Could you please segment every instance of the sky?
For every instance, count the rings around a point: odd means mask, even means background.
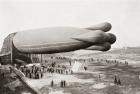
[[[112,24],[112,28],[110,32],[115,34],[117,36],[117,40],[115,44],[114,43],[112,48],[117,48],[129,46],[131,47],[136,46],[140,46],[140,0],[0,0],[0,48],[2,47],[3,41],[5,37],[9,34],[13,32],[19,32],[25,30],[38,28],[42,28],[60,26],[70,26],[74,27],[83,28],[91,26],[100,23],[105,22],[109,22]]]

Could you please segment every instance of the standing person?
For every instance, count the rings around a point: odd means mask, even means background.
[[[63,84],[65,88],[66,86],[66,81],[64,79]]]
[[[71,61],[69,61],[70,67],[71,65]]]
[[[41,67],[40,71],[41,75],[41,79],[43,76],[43,69]]]
[[[29,72],[29,78],[32,78],[32,74],[33,73]]]
[[[60,86],[61,87],[63,87],[63,81],[61,79]]]
[[[121,81],[119,77],[118,80],[117,84],[120,85],[121,85]]]
[[[54,85],[53,79],[51,82],[51,87],[55,86]]]
[[[23,72],[27,78],[27,67],[25,65],[23,68]]]
[[[32,78],[33,78],[32,71],[32,67],[30,67],[29,70],[29,77]]]
[[[63,74],[63,70],[61,68],[60,72],[61,70],[61,74]]]
[[[12,73],[12,69],[13,68],[9,67],[10,71],[10,73]],[[22,70],[22,72],[23,72],[23,71]]]
[[[85,65],[84,68],[85,72],[87,69],[87,67]]]
[[[114,80],[114,84],[117,84],[118,83],[117,78],[117,76],[115,74]]]
[[[30,67],[29,67],[27,68],[26,69],[26,77],[30,77]]]
[[[99,74],[98,79],[99,77],[99,81],[101,81],[101,74]]]
[[[66,75],[68,75],[68,71],[66,69]]]

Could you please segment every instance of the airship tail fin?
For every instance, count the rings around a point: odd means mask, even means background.
[[[112,27],[110,23],[106,22],[102,23],[92,26],[86,28],[86,29],[91,30],[101,30],[105,32],[109,31]]]
[[[94,50],[103,51],[107,51],[111,48],[111,44],[108,42],[104,42],[106,43],[94,45],[87,48],[85,49],[88,50]]]
[[[81,41],[86,42],[94,44],[94,43],[98,44],[96,43],[102,43],[106,41],[107,40],[108,40],[107,36],[108,37],[105,32],[104,32],[100,30],[96,30],[93,32],[89,32],[82,34],[74,36],[71,38],[79,41]]]

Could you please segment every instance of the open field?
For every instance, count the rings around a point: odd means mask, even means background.
[[[54,73],[54,74],[49,73],[45,73],[43,78],[38,80],[34,79],[27,79],[27,82],[32,86],[39,90],[41,93],[42,94],[82,94],[140,94],[140,82],[139,78],[140,72],[140,67],[138,66],[132,66],[132,64],[128,65],[120,64],[110,64],[112,65],[100,63],[94,62],[89,62],[85,64],[88,66],[88,70],[86,71],[83,70],[85,69],[81,69],[77,72],[71,75],[66,75],[58,74]],[[115,85],[114,83],[114,79],[115,75],[119,76],[119,77],[121,81],[121,85]],[[60,87],[60,84],[61,80],[66,80],[66,87]],[[51,87],[51,83],[52,79],[54,81],[54,85],[55,86]],[[101,78],[99,80],[99,76],[100,74]],[[65,62],[62,64],[65,65]]]
[[[140,65],[139,54],[130,53],[128,54],[124,54],[114,53],[116,54],[108,53],[102,53],[100,54],[89,55],[87,58],[115,60],[117,60],[121,62],[128,61],[128,65],[121,63],[118,64],[112,63],[98,62],[94,61],[90,62],[86,62],[81,65],[87,66],[87,70],[86,71],[82,68],[81,68],[76,72],[72,74],[65,74],[51,73],[45,72],[42,79],[32,79],[26,78],[27,83],[31,86],[37,90],[42,94],[140,94],[140,81],[139,77],[140,73]],[[32,94],[29,89],[20,82],[17,78],[12,77],[16,75],[14,74],[7,74],[5,79],[1,79],[0,83],[1,85],[0,92],[7,92],[2,94]],[[55,61],[61,65],[63,65],[67,66],[67,69],[73,67],[69,65],[69,63],[62,60],[58,60],[60,61]],[[119,77],[120,81],[121,81],[121,85],[118,85],[114,84],[115,76]],[[63,80],[67,81],[66,82],[66,87],[61,87],[59,83]],[[54,83],[54,84],[52,88],[51,83],[52,79]],[[78,58],[82,58],[82,55],[81,57]],[[74,64],[73,62],[72,65]]]

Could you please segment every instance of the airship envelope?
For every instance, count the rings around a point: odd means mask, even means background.
[[[82,49],[88,49],[92,50],[94,49],[102,51],[106,51],[110,49],[111,44],[115,42],[116,40],[116,39],[115,35],[108,33],[105,32],[111,29],[111,25],[108,23],[100,24],[102,25],[98,25],[91,28],[82,28],[64,27],[54,27],[38,29],[22,31],[21,32],[17,32],[13,39],[13,43],[16,49],[20,51],[20,52],[27,53],[43,53],[48,54],[52,53],[65,52],[77,50]]]

